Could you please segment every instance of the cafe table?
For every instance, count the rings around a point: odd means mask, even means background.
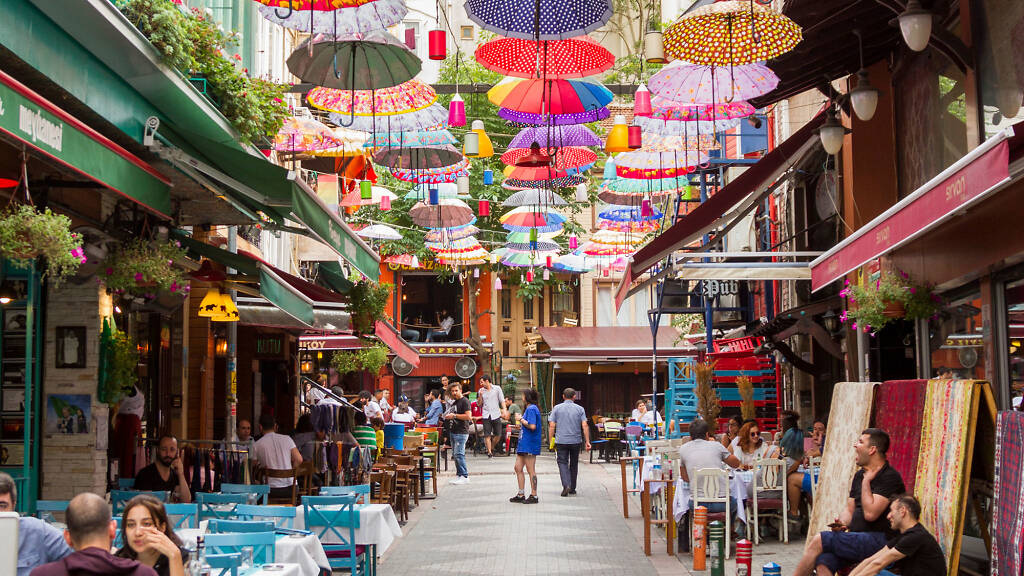
[[[358,504],[354,507],[360,513],[359,527],[355,529],[355,543],[360,545],[376,547],[376,553],[380,555],[389,548],[395,539],[402,536],[402,532],[392,508],[387,504]],[[305,520],[302,506],[297,506],[294,524],[295,529],[305,529],[304,524]],[[323,544],[341,543],[336,535],[328,531],[321,540]],[[332,506],[323,506],[324,509],[331,510]]]
[[[322,569],[330,570],[330,564],[320,540],[314,534],[278,534],[275,544],[274,555],[275,565],[283,565],[287,567],[281,570],[275,569],[269,570],[266,574],[293,574],[297,576],[318,576]],[[185,528],[176,530],[176,533],[181,540],[194,546],[197,537],[207,532],[205,520],[198,529]],[[295,566],[294,571],[289,571],[288,566]],[[247,571],[246,576],[251,576]]]

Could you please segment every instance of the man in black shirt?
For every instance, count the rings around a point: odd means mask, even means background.
[[[894,576],[885,568],[891,564],[904,576],[940,576],[946,573],[945,555],[935,538],[918,522],[921,511],[921,504],[911,495],[905,494],[892,501],[888,518],[890,526],[898,532],[881,550],[858,565],[848,576]]]
[[[444,419],[451,422],[451,435],[454,460],[456,465],[457,477],[450,482],[457,485],[468,483],[469,480],[465,457],[465,448],[469,433],[469,426],[472,420],[471,405],[468,399],[462,395],[461,383],[452,383],[449,388],[449,394],[454,400],[452,411],[444,415]]]
[[[163,435],[159,441],[156,461],[140,470],[136,476],[133,488],[140,491],[166,491],[176,495],[179,502],[186,503],[191,503],[191,495],[182,464],[179,458],[177,441],[175,437],[170,435]]]
[[[844,532],[821,532],[812,539],[794,573],[795,576],[831,576],[839,571],[842,567],[856,564],[872,556],[885,546],[888,538],[894,535],[885,517],[890,501],[905,492],[905,486],[899,473],[888,464],[886,456],[890,442],[888,433],[876,428],[870,428],[863,431],[855,446],[857,464],[860,468],[854,476],[846,508],[837,520],[849,530]]]

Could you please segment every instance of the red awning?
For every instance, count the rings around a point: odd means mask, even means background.
[[[394,327],[384,321],[378,320],[375,323],[375,335],[383,342],[399,357],[414,366],[418,367],[420,362],[419,354],[405,341]]]
[[[995,135],[888,210],[853,233],[843,241],[811,263],[812,291],[818,290],[869,262],[907,243],[938,226],[999,190],[1011,181],[1009,167],[1012,152],[1015,157],[1024,142],[1024,127],[1018,124]]]
[[[670,254],[692,243],[713,229],[724,224],[723,217],[737,208],[747,207],[758,199],[757,194],[773,183],[818,142],[816,129],[825,122],[825,115],[823,111],[777,147],[719,191],[635,253],[616,291],[616,304],[617,308],[625,300],[632,285],[640,276]]]
[[[300,350],[308,350],[312,351],[323,350],[345,350],[358,349],[364,347],[359,338],[354,335],[329,335],[307,334],[299,337],[299,346]]]
[[[650,359],[653,352],[653,340],[649,327],[538,327],[538,332],[550,349],[549,355],[553,359],[570,360],[575,358],[589,360],[605,359],[609,360],[642,358]],[[660,326],[658,332],[658,358],[664,358],[696,355],[696,349],[683,341],[677,343],[680,331],[670,326]]]

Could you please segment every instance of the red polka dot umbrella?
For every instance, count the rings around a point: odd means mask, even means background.
[[[497,38],[477,47],[476,58],[484,67],[508,76],[524,78],[546,78],[551,79],[582,78],[604,72],[614,65],[614,57],[610,51],[586,36],[582,36],[561,40],[539,42],[517,38]]]
[[[558,149],[555,155],[555,160],[554,169],[562,171],[575,169],[595,163],[597,159],[597,154],[593,151],[587,148],[579,147],[567,147]],[[530,149],[526,148],[514,148],[505,152],[501,157],[501,161],[507,165],[513,165],[520,159],[530,153]]]
[[[663,37],[665,54],[673,58],[696,64],[721,66],[749,64],[772,59],[789,51],[803,39],[800,26],[781,13],[749,0],[725,0],[712,3],[688,13],[666,30]]]

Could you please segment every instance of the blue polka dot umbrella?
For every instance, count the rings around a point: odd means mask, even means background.
[[[557,40],[582,35],[598,29],[608,21],[613,14],[612,0],[466,0],[465,7],[468,17],[484,29],[509,37],[526,39]]]
[[[598,216],[603,219],[615,221],[635,221],[658,220],[665,216],[661,212],[655,209],[649,216],[644,216],[640,207],[624,207],[616,206],[601,212]]]

